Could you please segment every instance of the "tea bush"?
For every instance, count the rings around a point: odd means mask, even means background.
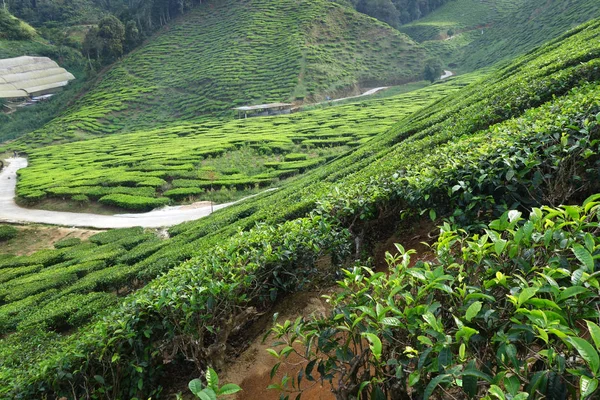
[[[17,236],[18,232],[19,231],[15,228],[9,225],[0,225],[0,242],[9,240]]]
[[[316,167],[383,132],[401,118],[433,101],[459,89],[475,77],[468,76],[457,80],[385,99],[360,101],[354,104],[290,115],[230,121],[221,123],[187,124],[168,128],[109,137],[28,151],[30,167],[19,171],[18,196],[32,201],[49,197],[61,199],[84,195],[94,201],[106,196],[111,196],[101,202],[132,210],[141,209],[130,201],[114,201],[114,194],[147,197],[167,197],[177,201],[191,199],[212,200],[203,189],[236,188],[240,196],[257,185],[264,187]],[[260,148],[266,146],[279,146],[281,154],[261,155]],[[311,140],[330,136],[341,137],[341,141],[324,141],[319,146]],[[146,201],[142,208],[151,208],[153,203]],[[233,167],[239,170],[233,174]]]
[[[407,398],[419,393],[424,400],[443,397],[449,393],[455,398],[593,398],[598,386],[600,335],[599,319],[600,287],[597,276],[598,256],[600,248],[599,228],[600,194],[585,200],[581,207],[574,206],[534,208],[527,219],[513,209],[491,222],[481,234],[471,234],[445,223],[433,248],[438,256],[434,261],[418,261],[413,267],[409,264],[416,251],[397,246],[399,255],[386,254],[390,274],[359,266],[344,271],[344,279],[338,283],[340,292],[326,297],[333,309],[325,315],[277,324],[271,331],[283,348],[271,352],[284,362],[290,354],[297,354],[308,362],[294,377],[273,386],[282,391],[295,393],[315,381],[315,371],[332,385],[336,398]]]

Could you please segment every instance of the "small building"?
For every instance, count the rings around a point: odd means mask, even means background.
[[[285,114],[290,114],[293,104],[289,103],[268,103],[270,104],[265,104],[250,106],[245,106],[239,107],[232,109],[237,111],[239,119],[251,117],[264,116],[276,115]]]
[[[57,63],[46,57],[39,57],[23,56],[21,57],[6,59],[0,59],[0,99],[4,99],[12,102],[22,102],[33,97],[42,96],[56,92],[75,78],[74,76],[63,68],[59,67]]]

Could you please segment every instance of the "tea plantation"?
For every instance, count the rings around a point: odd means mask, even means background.
[[[231,117],[231,107],[272,102],[322,98],[356,90],[358,86],[400,83],[419,80],[425,52],[406,36],[386,25],[346,7],[325,0],[297,1],[254,0],[247,2],[225,0],[200,6],[166,27],[146,44],[130,54],[106,72],[92,90],[55,121],[31,135],[41,144],[81,139],[87,136],[154,128],[181,120],[203,121],[207,115]]]
[[[432,102],[457,90],[478,77],[474,73],[419,90],[379,100],[367,100],[343,106],[320,109],[282,116],[182,125],[29,150],[29,167],[19,172],[18,196],[29,204],[48,198],[71,199],[76,200],[82,198],[134,210],[144,210],[156,207],[159,200],[183,201],[229,199],[239,196],[256,187],[265,187],[318,166],[364,143],[386,130],[402,118]],[[216,190],[225,189],[219,194],[207,192],[211,189]],[[122,195],[117,203],[114,195]]]
[[[5,257],[0,264],[15,276],[0,286],[5,318],[12,323],[0,344],[0,393],[7,398],[73,397],[138,398],[158,397],[175,374],[199,375],[209,366],[219,369],[241,340],[240,334],[259,312],[269,312],[274,301],[287,293],[336,279],[340,267],[349,268],[334,304],[340,312],[332,318],[308,327],[305,320],[276,327],[277,334],[291,342],[314,339],[320,350],[319,370],[341,396],[348,387],[354,397],[360,389],[370,398],[384,398],[390,393],[443,399],[448,392],[457,398],[590,398],[597,394],[600,288],[597,280],[598,232],[598,197],[600,177],[600,19],[595,19],[466,87],[406,116],[397,124],[324,165],[282,185],[280,190],[263,194],[202,219],[170,228],[171,239],[127,244],[142,231],[109,231],[94,242],[74,245],[83,249],[95,246],[94,256],[76,255],[67,247],[23,258]],[[409,269],[404,255],[390,256],[391,276],[351,268],[356,258],[364,266],[376,243],[403,227],[421,223],[423,213],[443,225],[437,248],[437,259]],[[55,289],[44,313],[16,314],[10,305]],[[331,352],[337,330],[343,328],[361,350]],[[128,278],[111,286],[87,278],[112,268]],[[343,387],[332,375],[349,363],[364,366],[362,375],[351,374]],[[82,310],[96,309],[97,317],[86,325],[90,313],[77,314],[61,296],[86,305]],[[112,309],[113,298],[147,283],[143,288],[125,297]],[[30,273],[37,269],[47,277],[40,283]],[[282,360],[292,349],[276,349]],[[105,265],[84,264],[101,257]],[[86,289],[66,289],[79,284]],[[312,378],[309,367],[302,373]]]
[[[423,18],[402,26],[400,30],[423,45],[429,54],[437,55],[447,63],[452,64],[454,70],[469,71],[492,65],[503,60],[509,60],[528,51],[565,31],[598,15],[600,11],[600,5],[597,1],[585,0],[548,1],[544,0],[503,0],[499,1],[477,0],[458,0],[446,4]]]

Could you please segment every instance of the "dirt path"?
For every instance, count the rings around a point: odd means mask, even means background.
[[[17,178],[16,174],[18,170],[27,166],[27,158],[10,158],[6,160],[10,164],[0,172],[0,222],[25,223],[37,223],[77,227],[97,228],[101,229],[122,228],[137,226],[152,228],[171,226],[184,222],[194,220],[211,214],[211,207],[209,202],[192,206],[168,206],[145,213],[106,215],[38,210],[19,207],[14,201]],[[214,205],[214,211],[224,208],[236,202]]]
[[[280,400],[279,391],[266,389],[271,383],[279,383],[285,374],[289,376],[297,376],[299,370],[305,368],[306,364],[299,356],[292,355],[282,364],[273,380],[269,377],[271,370],[278,360],[266,351],[272,347],[276,339],[272,337],[263,342],[263,334],[271,327],[272,313],[279,312],[278,322],[282,323],[286,320],[294,321],[300,314],[307,318],[310,314],[323,314],[327,312],[327,307],[319,292],[301,292],[290,295],[277,305],[271,314],[264,316],[267,323],[258,322],[258,325],[262,325],[262,332],[237,359],[231,360],[231,364],[227,367],[222,376],[223,382],[239,384],[243,390],[233,400]],[[302,395],[302,400],[335,400],[328,384],[322,386],[318,378],[316,383],[308,384],[306,380],[302,386],[306,390]],[[298,393],[294,393],[290,398],[294,399]],[[314,376],[318,377],[316,371]]]

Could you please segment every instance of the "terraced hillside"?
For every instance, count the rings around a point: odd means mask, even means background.
[[[266,186],[316,167],[368,141],[373,137],[383,132],[402,118],[432,102],[457,90],[472,80],[474,76],[466,76],[419,90],[379,100],[364,100],[354,104],[302,112],[293,115],[180,125],[162,129],[133,133],[29,150],[29,167],[19,172],[18,197],[30,204],[49,198],[93,200],[115,205],[115,194],[120,200],[117,204],[124,208],[145,209],[156,205],[156,197],[163,201],[230,199],[242,195],[249,189]],[[228,190],[219,194],[207,193],[208,188]]]
[[[204,4],[170,25],[145,45],[128,56],[107,72],[93,89],[70,110],[44,129],[33,134],[48,143],[57,140],[73,140],[82,136],[129,131],[185,120],[200,120],[207,115],[231,115],[228,110],[235,106],[275,101],[290,101],[351,92],[362,84],[395,83],[415,80],[420,73],[424,52],[407,37],[384,24],[353,10],[325,0],[309,1],[285,1],[252,0],[248,2],[227,0]]]
[[[470,71],[491,65],[502,60],[507,60],[524,53],[545,42],[560,35],[567,30],[577,25],[600,15],[600,4],[592,0],[534,0],[530,1],[518,0],[481,1],[477,0],[457,0],[446,4],[420,20],[404,25],[400,29],[424,46],[432,54],[436,54],[449,64],[456,64],[455,69],[462,71]]]
[[[397,284],[416,284],[415,288],[385,297],[381,302],[412,301],[401,314],[389,315],[389,308],[378,307],[377,315],[401,319],[366,326],[370,343],[380,343],[395,337],[407,338],[407,346],[419,352],[423,365],[418,381],[401,372],[402,365],[414,365],[412,354],[394,353],[398,363],[374,361],[374,367],[392,368],[394,387],[442,396],[448,391],[466,399],[474,386],[477,398],[503,390],[492,382],[491,373],[510,393],[527,392],[530,398],[539,398],[560,383],[575,388],[595,373],[597,364],[588,351],[594,344],[581,333],[581,319],[598,319],[598,282],[593,270],[598,249],[596,225],[588,224],[599,204],[590,199],[583,208],[533,212],[534,223],[520,225],[515,213],[504,214],[510,207],[525,210],[544,204],[579,202],[598,190],[600,115],[600,20],[594,20],[493,74],[488,79],[465,88],[412,115],[348,154],[272,192],[219,212],[207,218],[170,229],[171,238],[159,250],[135,263],[128,281],[134,287],[168,271],[88,326],[73,327],[65,337],[42,323],[23,327],[0,341],[0,392],[7,397],[73,396],[91,394],[128,398],[160,395],[160,386],[183,374],[196,377],[210,365],[219,368],[241,339],[238,334],[252,319],[255,311],[267,313],[277,297],[334,276],[337,267],[371,254],[375,243],[392,235],[397,229],[419,223],[418,215],[426,213],[432,218],[449,217],[443,232],[453,232],[450,223],[480,232],[481,223],[503,215],[486,233],[467,239],[459,231],[445,245],[455,248],[465,243],[465,256],[495,248],[498,255],[480,266],[482,283],[463,273],[461,259],[453,261],[454,253],[441,251],[439,260],[452,262],[433,269],[420,263],[418,273]],[[503,258],[509,241],[489,232],[508,229],[522,237],[510,250],[523,255],[517,265]],[[537,265],[531,249],[553,245],[558,255]],[[554,317],[552,299],[569,306],[570,315]],[[570,222],[539,224],[535,221],[561,214]],[[404,334],[402,323],[424,329],[423,335]],[[367,391],[387,390],[388,379],[368,385]],[[531,370],[530,353],[516,349],[537,349],[536,368]],[[565,369],[547,354],[558,354],[570,363]],[[533,279],[550,284],[533,299],[540,287],[529,286]],[[489,311],[490,304],[502,300],[507,309]],[[451,315],[440,303],[457,299]],[[382,349],[373,344],[372,351],[376,358]],[[510,359],[510,365],[497,361]]]

